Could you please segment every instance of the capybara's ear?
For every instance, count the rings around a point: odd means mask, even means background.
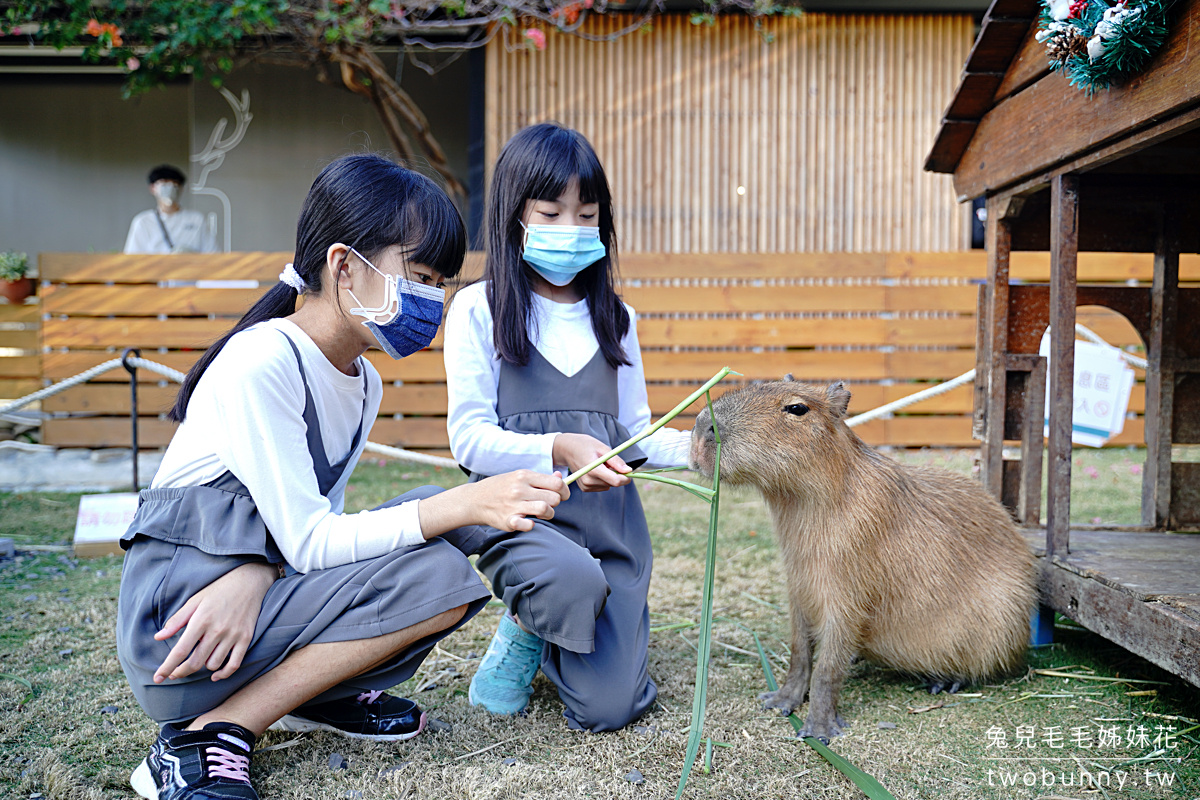
[[[795,380],[792,373],[786,373],[782,380],[785,382],[791,382]]]
[[[829,385],[826,390],[826,396],[830,411],[838,417],[845,417],[851,397],[851,393],[845,388],[844,383],[839,381],[839,382]]]

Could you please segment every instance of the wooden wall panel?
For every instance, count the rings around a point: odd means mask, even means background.
[[[20,398],[37,390],[41,386],[38,354],[40,350],[40,322],[41,308],[36,297],[25,304],[10,304],[0,299],[0,402]]]
[[[972,43],[973,27],[969,15],[806,15],[755,20],[730,13],[710,25],[692,25],[686,14],[661,15],[647,32],[598,43],[547,30],[547,48],[541,52],[496,39],[487,52],[486,162],[490,168],[505,140],[524,125],[551,119],[581,130],[597,148],[612,187],[621,251],[666,253],[862,251],[955,251],[969,247],[970,210],[956,202],[949,177],[923,172],[922,165]],[[586,31],[602,37],[630,23],[627,16],[610,14],[588,20]]]

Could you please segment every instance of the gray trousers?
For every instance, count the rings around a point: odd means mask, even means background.
[[[239,669],[230,677],[214,683],[207,668],[179,680],[155,684],[152,676],[178,639],[156,642],[152,636],[192,595],[245,560],[207,553],[196,548],[139,535],[125,555],[118,612],[117,635],[118,655],[134,694],[146,713],[159,723],[188,721],[218,706],[239,689],[278,666],[290,653],[309,644],[367,639],[402,630],[465,604],[469,610],[457,625],[416,642],[389,663],[335,686],[309,702],[319,702],[353,696],[365,690],[386,690],[410,678],[435,644],[482,610],[490,595],[464,554],[446,541],[436,538],[418,546],[399,549],[380,557],[303,574],[293,572],[275,581],[264,598],[252,642]],[[421,487],[384,504],[390,506],[443,491],[436,487]]]
[[[573,487],[571,500],[558,507],[552,522],[535,521],[533,531],[513,534],[479,526],[447,537],[466,552],[479,552],[478,567],[492,583],[493,591],[526,628],[546,641],[540,669],[557,686],[570,727],[593,731],[618,730],[645,713],[657,697],[657,689],[648,672],[649,616],[647,598],[652,562],[649,539],[644,523],[611,528],[589,525],[585,534],[572,520],[604,521],[612,518],[614,500],[636,503],[636,516],[641,517],[640,503],[632,486],[601,493],[584,493]],[[585,536],[591,547],[583,546]]]

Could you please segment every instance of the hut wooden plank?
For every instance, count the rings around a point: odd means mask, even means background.
[[[1146,71],[1123,84],[1089,96],[1068,86],[1065,76],[1049,74],[1025,90],[1000,102],[983,118],[955,170],[954,186],[960,197],[975,197],[996,191],[1102,145],[1152,121],[1167,117],[1195,103],[1196,70],[1190,54],[1200,50],[1200,4],[1193,3],[1180,8],[1164,45]],[[1038,119],[1059,121],[1052,125],[1032,126],[1027,121]]]
[[[1067,175],[1053,178],[1050,225],[1052,242],[1052,280],[1050,288],[1050,323],[1052,327],[1049,353],[1053,362],[1047,376],[1048,392],[1047,483],[1046,498],[1047,554],[1051,556],[1068,553],[1072,434],[1074,349],[1077,290],[1076,270],[1078,249],[1079,185],[1078,175]],[[1002,417],[992,421],[1003,428]]]
[[[46,313],[53,315],[99,316],[116,315],[137,317],[162,314],[179,316],[215,314],[239,319],[263,293],[265,289],[231,289],[165,288],[144,284],[139,286],[59,285],[42,286],[43,305]]]
[[[963,152],[967,149],[979,126],[978,121],[964,120],[944,119],[937,133],[934,144],[924,163],[924,170],[936,173],[953,173]]]
[[[1162,603],[1140,601],[1125,591],[1081,575],[1042,559],[1040,594],[1044,603],[1093,631],[1200,687],[1200,624],[1178,610]],[[1075,542],[1089,532],[1073,531],[1070,538]],[[1200,572],[1200,561],[1192,566],[1193,572]],[[1129,534],[1140,538],[1145,534]]]
[[[1142,532],[1135,534],[1107,531],[1078,531],[1072,530],[1070,554],[1059,561],[1076,574],[1101,581],[1112,587],[1121,589],[1141,601],[1155,600],[1162,596],[1200,595],[1200,537],[1186,534]]]
[[[1003,79],[997,88],[993,100],[997,102],[1020,91],[1049,73],[1048,59],[1045,45],[1036,41],[1037,23],[1031,22],[1015,55],[1007,68]]]
[[[946,120],[979,120],[992,106],[996,92],[1004,76],[1003,72],[993,71],[991,72],[969,72],[965,74],[953,99],[945,114]]]
[[[966,63],[965,70],[969,73],[1000,73],[1007,69],[1014,54],[1020,46],[1030,24],[1030,17],[996,17],[990,11],[983,21],[979,35]]]

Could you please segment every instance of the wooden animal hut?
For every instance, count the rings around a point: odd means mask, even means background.
[[[1165,40],[1137,71],[1106,87],[1071,81],[1071,69],[1050,70],[1047,50],[1053,36],[1039,33],[1053,19],[1038,0],[995,0],[990,7],[926,164],[926,170],[952,173],[959,200],[986,197],[988,281],[981,291],[977,355],[975,434],[982,442],[983,481],[1027,527],[1046,529],[1041,581],[1044,623],[1051,608],[1200,687],[1200,536],[1180,532],[1200,528],[1200,464],[1185,458],[1200,441],[1200,291],[1190,255],[1181,282],[1180,255],[1200,251],[1200,30],[1200,0],[1178,0],[1167,10]],[[1141,526],[1095,528],[1069,525],[1076,306],[1103,306],[1122,314],[1143,338],[1148,360],[1145,389],[1145,461]],[[1153,283],[1090,286],[1076,268],[1079,251],[1153,253]],[[1021,250],[1050,251],[1051,275],[1048,285],[1010,282],[1010,253]],[[1047,473],[1043,484],[1043,403],[1047,380],[1050,388]],[[1087,36],[1073,49],[1085,71],[1091,67]],[[1046,325],[1050,325],[1050,364],[1037,354]],[[1046,485],[1046,518],[1041,520],[1042,485]]]

